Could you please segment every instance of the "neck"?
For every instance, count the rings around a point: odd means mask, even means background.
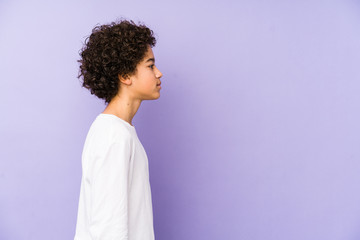
[[[127,91],[121,91],[112,99],[104,110],[103,113],[115,115],[131,124],[132,126],[132,120],[141,104],[141,100],[132,98],[130,94],[127,94]]]

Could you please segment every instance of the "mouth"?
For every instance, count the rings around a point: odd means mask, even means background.
[[[157,86],[161,86],[161,81],[158,85],[157,83]]]

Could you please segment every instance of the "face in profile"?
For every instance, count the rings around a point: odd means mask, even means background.
[[[162,77],[162,73],[160,71],[155,65],[155,58],[151,47],[149,46],[144,58],[137,66],[136,73],[131,77],[132,83],[130,87],[134,94],[135,98],[143,100],[151,100],[160,98],[161,83],[160,78]]]

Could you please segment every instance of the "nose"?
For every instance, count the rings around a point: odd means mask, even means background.
[[[157,67],[157,75],[156,73],[157,78],[161,78],[163,75]]]

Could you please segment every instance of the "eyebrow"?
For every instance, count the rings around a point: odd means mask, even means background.
[[[155,59],[154,58],[150,58],[146,60],[146,62],[153,61],[155,64]]]

